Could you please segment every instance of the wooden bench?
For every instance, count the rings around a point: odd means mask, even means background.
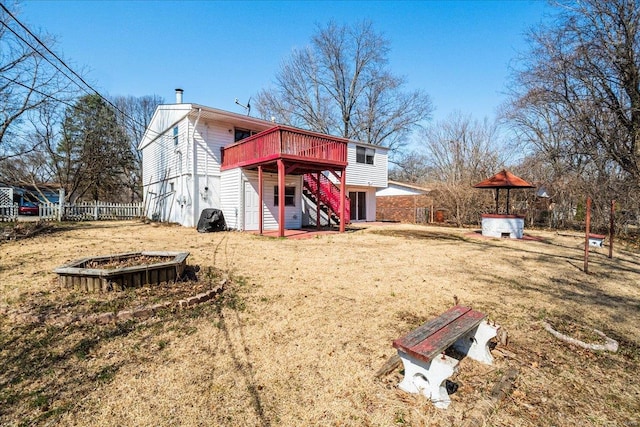
[[[497,335],[499,326],[490,324],[485,320],[487,316],[466,306],[456,305],[438,317],[429,321],[402,337],[393,341],[393,346],[397,350],[404,367],[404,377],[398,388],[411,393],[421,393],[432,400],[435,406],[443,409],[449,407],[450,399],[445,386],[445,380],[454,374],[457,370],[459,360],[443,354],[446,349],[453,346],[456,350],[475,360],[488,364],[493,364],[493,358],[488,347],[489,340]]]

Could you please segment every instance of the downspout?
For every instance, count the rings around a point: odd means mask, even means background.
[[[196,154],[195,135],[198,123],[201,116],[201,108],[198,108],[198,114],[196,120],[194,124],[193,132],[191,138],[193,153],[192,159],[193,161],[192,172],[193,170],[191,182],[193,186],[195,183],[195,179],[197,171]],[[194,210],[193,214],[194,218],[194,224],[197,224],[199,213]],[[193,188],[193,195],[199,194],[199,189]],[[187,148],[187,153],[191,152]]]

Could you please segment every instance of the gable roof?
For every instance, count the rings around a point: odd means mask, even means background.
[[[196,104],[164,104],[157,107],[141,140],[138,145],[137,149],[141,150],[155,140],[172,128],[188,115],[193,114],[194,118],[199,116],[204,119],[226,122],[241,127],[245,127],[251,130],[262,131],[281,124],[270,121],[228,111]],[[387,147],[380,146],[354,140],[349,140],[349,144],[355,144],[363,146],[368,146],[385,151],[389,151]],[[306,132],[308,130],[300,129]]]
[[[376,197],[390,196],[413,195],[422,195],[430,193],[432,189],[411,184],[399,182],[397,181],[389,180],[386,188],[382,188],[376,191]]]

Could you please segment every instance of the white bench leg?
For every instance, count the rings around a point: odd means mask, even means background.
[[[445,355],[439,356],[426,363],[411,356],[403,352],[397,351],[404,365],[404,378],[398,385],[400,389],[410,393],[420,393],[432,400],[435,406],[442,409],[446,409],[449,405],[451,401],[445,387],[445,380],[453,375],[457,371],[458,360]]]
[[[490,339],[497,336],[497,332],[500,327],[499,325],[491,325],[485,320],[480,323],[477,328],[472,329],[471,331],[460,338],[454,343],[453,347],[458,351],[475,360],[489,365],[493,365],[493,357],[489,350],[488,343]]]

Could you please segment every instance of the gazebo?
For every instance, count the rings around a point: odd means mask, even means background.
[[[524,216],[512,214],[510,214],[510,189],[534,188],[534,186],[521,178],[516,176],[507,170],[503,170],[493,176],[473,186],[475,188],[496,189],[496,194],[495,198],[496,206],[495,214],[482,214],[482,235],[492,237],[521,239],[524,234]],[[500,214],[499,209],[499,189],[507,189],[506,214]]]

